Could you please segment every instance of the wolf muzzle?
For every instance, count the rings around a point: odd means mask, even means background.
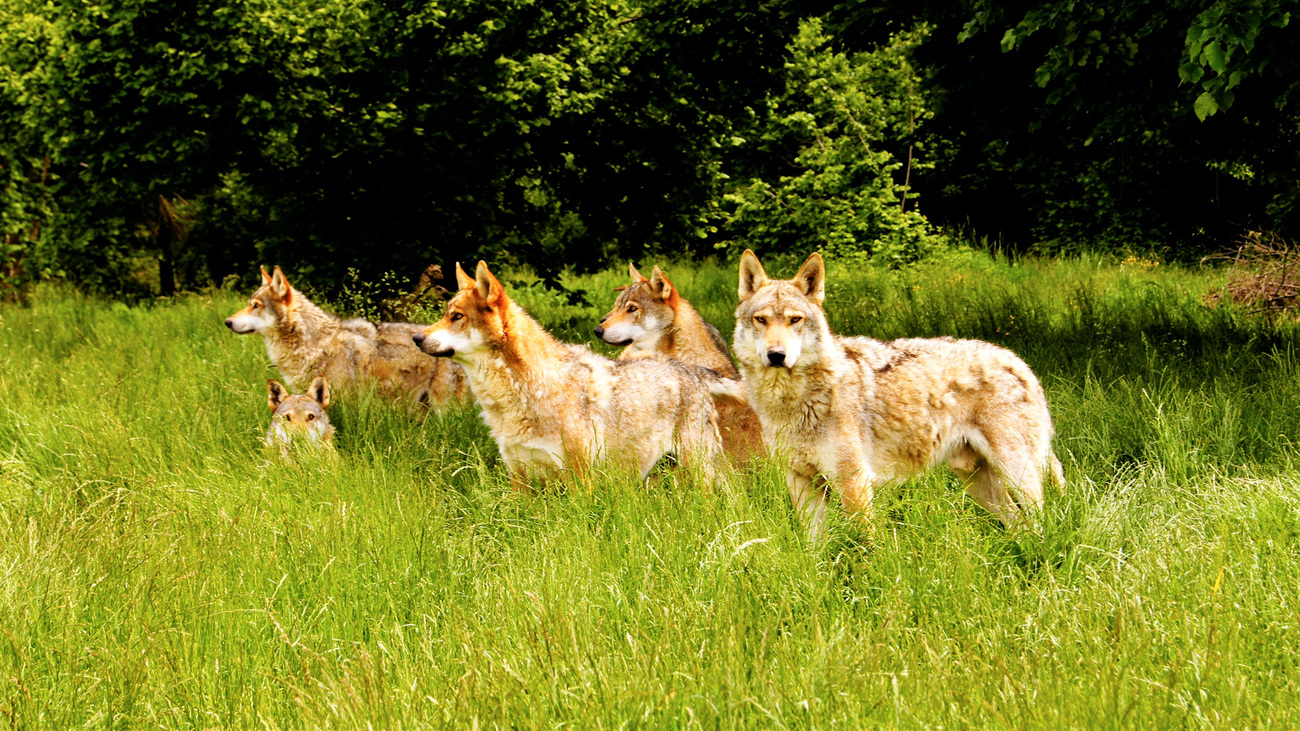
[[[598,326],[594,331],[595,335],[603,342],[609,345],[621,347],[632,345],[634,341],[630,338],[621,341],[615,342],[606,339],[605,334],[605,330],[602,326]]]
[[[425,348],[426,336],[422,333],[417,333],[412,336],[412,340],[419,350],[434,357],[451,357],[455,355],[454,349],[448,348],[437,351],[430,351]]]

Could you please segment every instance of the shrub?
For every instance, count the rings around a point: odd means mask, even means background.
[[[761,159],[774,164],[737,185],[725,198],[730,207],[727,225],[735,237],[727,244],[768,252],[825,250],[838,257],[866,256],[891,265],[917,260],[941,241],[921,213],[907,209],[909,176],[926,167],[915,159],[915,130],[930,114],[909,55],[928,34],[925,25],[892,37],[887,44],[870,52],[849,55],[835,51],[819,20],[804,21],[789,49],[784,90],[768,100],[765,114],[756,120],[752,130]],[[906,164],[891,151],[891,146],[909,151]]]

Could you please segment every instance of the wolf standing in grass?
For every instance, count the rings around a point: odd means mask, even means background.
[[[703,319],[657,265],[647,279],[632,264],[628,264],[632,283],[623,287],[612,309],[601,320],[594,333],[605,343],[625,347],[620,360],[659,354],[692,365],[711,369],[727,379],[740,379],[725,342],[718,330]],[[761,428],[757,417],[747,401],[718,395],[714,400],[719,413],[724,451],[729,455],[742,460],[761,455],[763,451]]]
[[[945,338],[880,341],[863,337],[839,337],[830,332],[823,309],[825,270],[821,255],[813,253],[792,280],[769,280],[754,252],[746,250],[739,265],[739,299],[733,348],[769,449],[787,452],[792,464],[787,479],[795,509],[808,521],[811,536],[821,534],[827,502],[823,479],[834,484],[848,513],[869,514],[874,487],[899,482],[938,463],[947,463],[964,481],[971,497],[1010,527],[1026,512],[1037,512],[1043,505],[1043,480],[1048,474],[1063,488],[1061,465],[1050,449],[1053,427],[1043,389],[1029,367],[1012,352],[986,342]]]
[[[565,471],[581,483],[594,463],[606,457],[638,472],[642,479],[665,453],[674,453],[684,465],[697,465],[708,478],[721,451],[716,412],[710,395],[713,389],[733,389],[739,385],[710,372],[659,356],[615,361],[596,354],[586,347],[558,342],[509,297],[484,262],[479,262],[474,279],[457,266],[458,293],[448,302],[443,319],[413,337],[423,352],[442,358],[453,358],[466,368],[469,384],[518,490],[530,491],[534,481]]]
[[[237,334],[261,333],[264,338],[270,358],[291,388],[300,388],[316,375],[323,375],[338,388],[345,388],[359,381],[373,380],[383,391],[426,404],[463,398],[465,391],[464,373],[460,367],[448,361],[427,358],[412,344],[411,337],[424,326],[411,323],[374,323],[361,319],[341,319],[325,312],[292,287],[277,265],[272,276],[262,269],[262,286],[254,293],[247,306],[227,319],[224,323]]]

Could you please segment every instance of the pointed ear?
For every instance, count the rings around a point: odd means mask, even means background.
[[[741,256],[739,271],[739,300],[743,302],[768,283],[768,278],[761,264],[753,251],[747,249]]]
[[[629,262],[629,273],[631,278],[634,283],[643,283],[648,281],[636,268],[633,263]]]
[[[260,271],[262,278],[262,286],[270,284],[272,280],[271,275],[267,271],[264,266],[260,266]]]
[[[665,301],[670,302],[675,298],[676,294],[674,286],[668,278],[663,273],[658,266],[655,266],[649,281],[651,291]]]
[[[286,304],[292,299],[292,288],[290,284],[279,266],[275,266],[270,284],[273,292]]]
[[[820,253],[814,252],[805,262],[791,283],[799,290],[819,305],[823,302],[825,295],[825,268],[824,261]]]
[[[480,296],[484,300],[490,305],[499,307],[505,299],[505,295],[503,287],[499,281],[489,270],[487,265],[484,261],[480,261],[477,266],[476,272],[475,285]]]
[[[457,285],[459,290],[464,290],[472,288],[476,281],[468,275],[458,261],[456,267],[456,275]]]
[[[328,408],[330,400],[330,393],[327,381],[324,376],[317,376],[312,382],[307,390],[307,394],[316,400],[323,409]]]
[[[289,394],[286,388],[279,382],[273,379],[268,379],[267,383],[268,391],[268,407],[274,412]]]

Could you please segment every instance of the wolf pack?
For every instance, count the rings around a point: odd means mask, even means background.
[[[644,481],[666,455],[706,486],[755,459],[777,457],[785,464],[792,505],[814,539],[823,533],[829,500],[837,494],[846,514],[870,517],[874,492],[944,463],[960,477],[970,497],[1012,530],[1031,526],[1043,507],[1046,483],[1065,489],[1062,465],[1052,451],[1053,426],[1042,384],[1024,361],[1007,349],[984,341],[943,337],[885,340],[832,334],[825,314],[826,270],[822,255],[813,253],[791,279],[771,279],[752,250],[740,258],[734,334],[731,348],[656,265],[648,278],[629,264],[630,280],[594,331],[603,342],[624,348],[616,360],[555,338],[516,303],[482,260],[472,276],[456,264],[456,285],[439,321],[431,325],[336,318],[313,303],[291,285],[279,266],[267,273],[245,307],[224,321],[235,334],[261,333],[271,360],[286,383],[268,380],[268,404],[274,415],[265,442],[285,452],[297,441],[329,448],[334,432],[327,413],[332,388],[344,392],[366,383],[398,400],[435,409],[472,398],[489,428],[515,489],[531,494],[551,483],[582,489],[603,473]]]

